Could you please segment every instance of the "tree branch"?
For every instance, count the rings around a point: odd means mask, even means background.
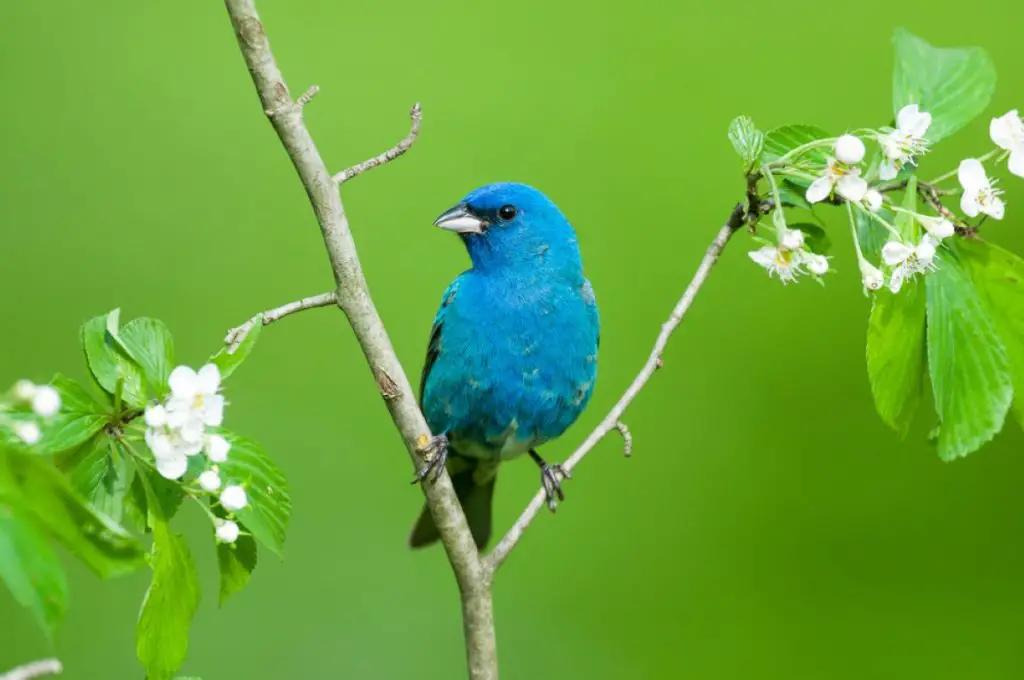
[[[601,422],[561,466],[569,473],[608,434],[617,430],[623,435],[626,456],[630,455],[632,447],[632,436],[620,420],[625,411],[662,364],[661,356],[670,338],[683,319],[697,293],[704,284],[712,268],[717,261],[731,237],[746,221],[747,209],[741,204],[737,204],[726,223],[720,230],[705,254],[695,274],[667,320],[663,325],[648,359],[630,386]],[[526,529],[544,506],[547,496],[542,488],[530,502],[519,518],[489,555],[484,560],[484,568],[492,573],[498,569],[518,543]]]
[[[51,658],[32,662],[15,668],[1,675],[0,680],[30,680],[49,675],[54,675],[62,673],[63,667],[60,661],[55,658]]]
[[[429,428],[418,406],[410,383],[398,360],[369,292],[336,183],[323,161],[302,117],[302,101],[294,102],[272,52],[253,0],[224,0],[241,50],[264,109],[295,168],[306,191],[320,227],[337,287],[337,303],[346,315],[360,345],[397,428],[402,436],[415,467],[421,464],[419,451],[430,438]],[[490,680],[498,676],[489,573],[485,571],[448,475],[443,473],[436,483],[421,485],[455,575],[461,594],[469,674],[473,680]],[[376,162],[366,167],[374,167],[399,156],[400,152]]]
[[[335,290],[318,295],[309,297],[266,311],[262,313],[262,325],[268,325],[289,315],[302,311],[310,309],[329,306],[337,304],[337,295]],[[224,343],[229,346],[229,352],[234,352],[251,330],[260,314],[258,314],[241,325],[230,330],[225,338]]]
[[[416,103],[410,111],[411,125],[409,133],[395,146],[381,154],[364,162],[346,169],[334,175],[332,179],[339,185],[366,171],[374,168],[396,159],[405,153],[411,147],[418,137],[422,120],[422,113],[420,104]]]

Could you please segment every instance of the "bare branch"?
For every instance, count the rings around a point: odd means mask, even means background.
[[[663,325],[648,359],[630,386],[602,421],[561,466],[569,472],[609,433],[617,430],[623,435],[628,456],[632,447],[632,437],[620,419],[628,407],[662,364],[661,356],[671,336],[684,317],[697,293],[703,285],[732,235],[746,222],[746,210],[742,204],[738,204],[708,249],[695,274],[682,296]],[[499,543],[484,560],[484,568],[490,572],[496,571],[518,543],[526,529],[544,506],[546,495],[542,488],[530,502],[522,514]]]
[[[333,291],[318,295],[309,297],[266,311],[262,313],[262,325],[268,325],[289,315],[302,311],[316,308],[337,305],[337,293]],[[233,353],[247,336],[258,319],[261,315],[257,314],[241,325],[230,330],[225,337],[224,343],[229,346],[229,353]]]
[[[318,85],[312,85],[296,100],[296,104],[301,108],[303,108],[319,93],[320,89]]]
[[[382,393],[389,396],[384,400],[416,469],[422,464],[417,442],[429,440],[430,430],[418,406],[413,389],[395,353],[389,337],[371,298],[337,187],[303,121],[301,105],[293,101],[273,54],[253,0],[224,0],[242,53],[260,98],[261,104],[300,178],[317,219],[332,268],[337,288],[337,303],[347,317]],[[498,677],[497,656],[489,575],[482,567],[482,563],[448,475],[444,472],[435,483],[421,485],[459,586],[462,603],[469,675],[472,680],[492,680]],[[407,150],[418,131],[419,108],[413,110],[413,131],[401,151],[393,153],[394,158]],[[373,166],[389,160],[387,152],[384,160],[372,159]]]
[[[60,661],[54,658],[35,661],[12,669],[6,673],[0,675],[0,680],[30,680],[41,677],[51,675],[56,675],[62,673],[63,667]]]
[[[410,109],[411,128],[408,134],[395,146],[381,154],[364,162],[341,171],[333,176],[333,181],[340,185],[360,174],[396,159],[408,151],[415,142],[419,135],[422,119],[422,112],[419,102]]]
[[[628,458],[632,455],[633,438],[629,429],[626,424],[620,421],[615,426],[623,438],[623,442],[624,456]]]

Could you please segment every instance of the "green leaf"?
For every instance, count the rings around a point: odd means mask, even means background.
[[[105,578],[134,571],[142,565],[142,550],[136,540],[119,525],[87,504],[74,490],[68,481],[48,460],[39,456],[0,452],[0,496],[25,499],[24,507],[30,512],[37,526],[43,529],[98,575]]]
[[[906,282],[898,294],[893,294],[885,287],[875,294],[868,327],[867,348],[867,367],[876,408],[882,420],[902,437],[906,435],[920,401],[924,383],[925,363],[925,343],[926,297],[923,284],[918,277]]]
[[[123,378],[122,395],[125,402],[136,407],[141,407],[145,404],[146,398],[141,369],[129,357],[117,335],[110,332],[110,326],[115,325],[120,311],[114,310],[108,314],[92,318],[83,324],[81,331],[81,337],[90,370],[99,385],[109,394],[115,394],[119,380]]]
[[[241,535],[234,544],[217,543],[216,547],[220,576],[219,605],[223,606],[230,596],[242,590],[247,584],[253,571],[256,567],[258,561],[257,546],[255,539],[249,535]]]
[[[918,243],[920,228],[911,214],[917,210],[917,181],[916,177],[911,177],[908,181],[908,185],[904,195],[901,208],[909,212],[901,212],[896,214],[894,225],[905,241],[911,243]]]
[[[807,186],[802,186],[799,182],[787,177],[783,181],[779,188],[780,197],[783,203],[784,207],[790,207],[801,208],[807,210],[813,210],[813,206],[805,198]]]
[[[42,424],[42,436],[39,442],[35,445],[34,450],[41,454],[57,454],[73,450],[87,441],[101,431],[108,424],[108,417],[104,415],[83,415],[60,413],[50,420]]]
[[[219,367],[222,381],[229,376],[246,360],[253,349],[263,327],[263,314],[257,314],[251,321],[252,325],[247,335],[234,351],[229,353],[229,347],[224,347],[211,357],[209,361]]]
[[[992,319],[988,315],[966,272],[958,260],[941,248],[936,257],[937,270],[926,277],[928,361],[936,409],[940,423],[938,442],[939,456],[945,460],[952,460],[975,451],[1000,431],[1011,403],[1013,391],[1006,354]]]
[[[810,248],[812,252],[820,254],[826,254],[829,250],[831,246],[831,240],[826,231],[821,227],[815,224],[807,223],[797,223],[795,224],[790,224],[788,228],[800,230],[804,235],[806,245]]]
[[[138,658],[146,670],[148,680],[169,680],[181,666],[187,653],[189,632],[192,620],[199,606],[200,596],[198,576],[194,562],[184,538],[170,529],[167,518],[162,512],[160,500],[152,494],[152,490],[147,487],[150,512],[150,523],[153,529],[153,547],[150,559],[153,571],[152,581],[144,599],[136,631],[136,649]]]
[[[936,48],[901,27],[894,32],[895,66],[893,81],[893,94],[894,114],[907,104],[918,104],[922,110],[931,114],[933,119],[925,138],[934,143],[956,132],[982,113],[988,105],[995,90],[996,76],[994,65],[985,51],[979,47],[957,48]]]
[[[764,133],[757,129],[752,120],[744,115],[733,120],[729,127],[728,134],[729,139],[737,153],[744,160],[744,165],[749,167],[753,165],[761,155],[764,144]]]
[[[17,514],[15,508],[5,502],[0,502],[0,579],[5,583],[17,602],[31,611],[39,623],[48,634],[52,634],[65,615],[67,609],[68,591],[65,576],[56,554],[28,516]],[[0,501],[7,501],[0,490]]]
[[[870,262],[878,267],[881,260],[881,251],[885,244],[890,238],[889,232],[878,222],[861,210],[854,210],[854,216],[857,229],[857,234],[863,255]],[[894,218],[894,213],[883,207],[877,214],[892,225]]]
[[[826,139],[832,137],[828,133],[816,127],[808,125],[788,125],[775,128],[767,133],[764,140],[762,158],[763,163],[774,161],[800,146],[817,140]],[[827,157],[827,151],[823,148],[810,150],[803,158],[818,163],[825,164]]]
[[[969,273],[976,289],[995,324],[1006,351],[1015,394],[1014,411],[1019,423],[1024,427],[1024,329],[1024,260],[1012,253],[982,240],[958,239],[956,252]]]
[[[154,389],[158,398],[164,397],[168,393],[167,380],[174,366],[173,338],[168,328],[163,322],[156,319],[141,317],[128,322],[120,331],[120,337],[123,343],[127,347],[142,369],[144,377]]]
[[[228,460],[220,465],[221,475],[225,485],[240,484],[245,485],[249,502],[247,507],[236,513],[240,522],[245,525],[257,540],[276,554],[281,554],[291,511],[291,501],[288,485],[283,473],[255,441],[228,433],[223,434],[232,444]]]
[[[98,437],[84,444],[78,449],[60,461],[59,465],[76,491],[98,510],[117,522],[121,522],[124,512],[124,502],[131,484],[133,468],[123,453],[117,451],[112,441],[105,437]]]
[[[61,397],[61,412],[75,415],[103,414],[107,413],[108,405],[96,400],[81,384],[60,374],[56,374],[51,381],[51,386],[58,390]]]
[[[142,485],[146,492],[145,496],[149,520],[146,525],[153,529],[151,521],[154,516],[162,517],[169,521],[175,516],[183,501],[185,494],[181,486],[178,482],[166,479],[150,468],[139,466],[136,475],[144,477]],[[159,508],[151,508],[154,497],[159,503]]]

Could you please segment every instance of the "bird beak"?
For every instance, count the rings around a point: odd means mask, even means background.
[[[434,221],[434,225],[443,229],[459,233],[468,233],[479,234],[483,232],[486,226],[486,222],[472,214],[463,203],[448,210],[442,214]]]

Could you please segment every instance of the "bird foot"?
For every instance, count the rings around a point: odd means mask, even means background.
[[[418,470],[412,484],[421,483],[429,477],[432,484],[436,483],[445,467],[448,456],[449,442],[445,433],[433,437],[417,450],[426,460],[426,464]]]
[[[556,501],[561,502],[565,500],[565,496],[561,484],[561,480],[567,480],[572,478],[570,472],[564,468],[561,464],[544,464],[541,468],[541,479],[544,490],[545,490],[547,506],[551,512],[556,512]]]

